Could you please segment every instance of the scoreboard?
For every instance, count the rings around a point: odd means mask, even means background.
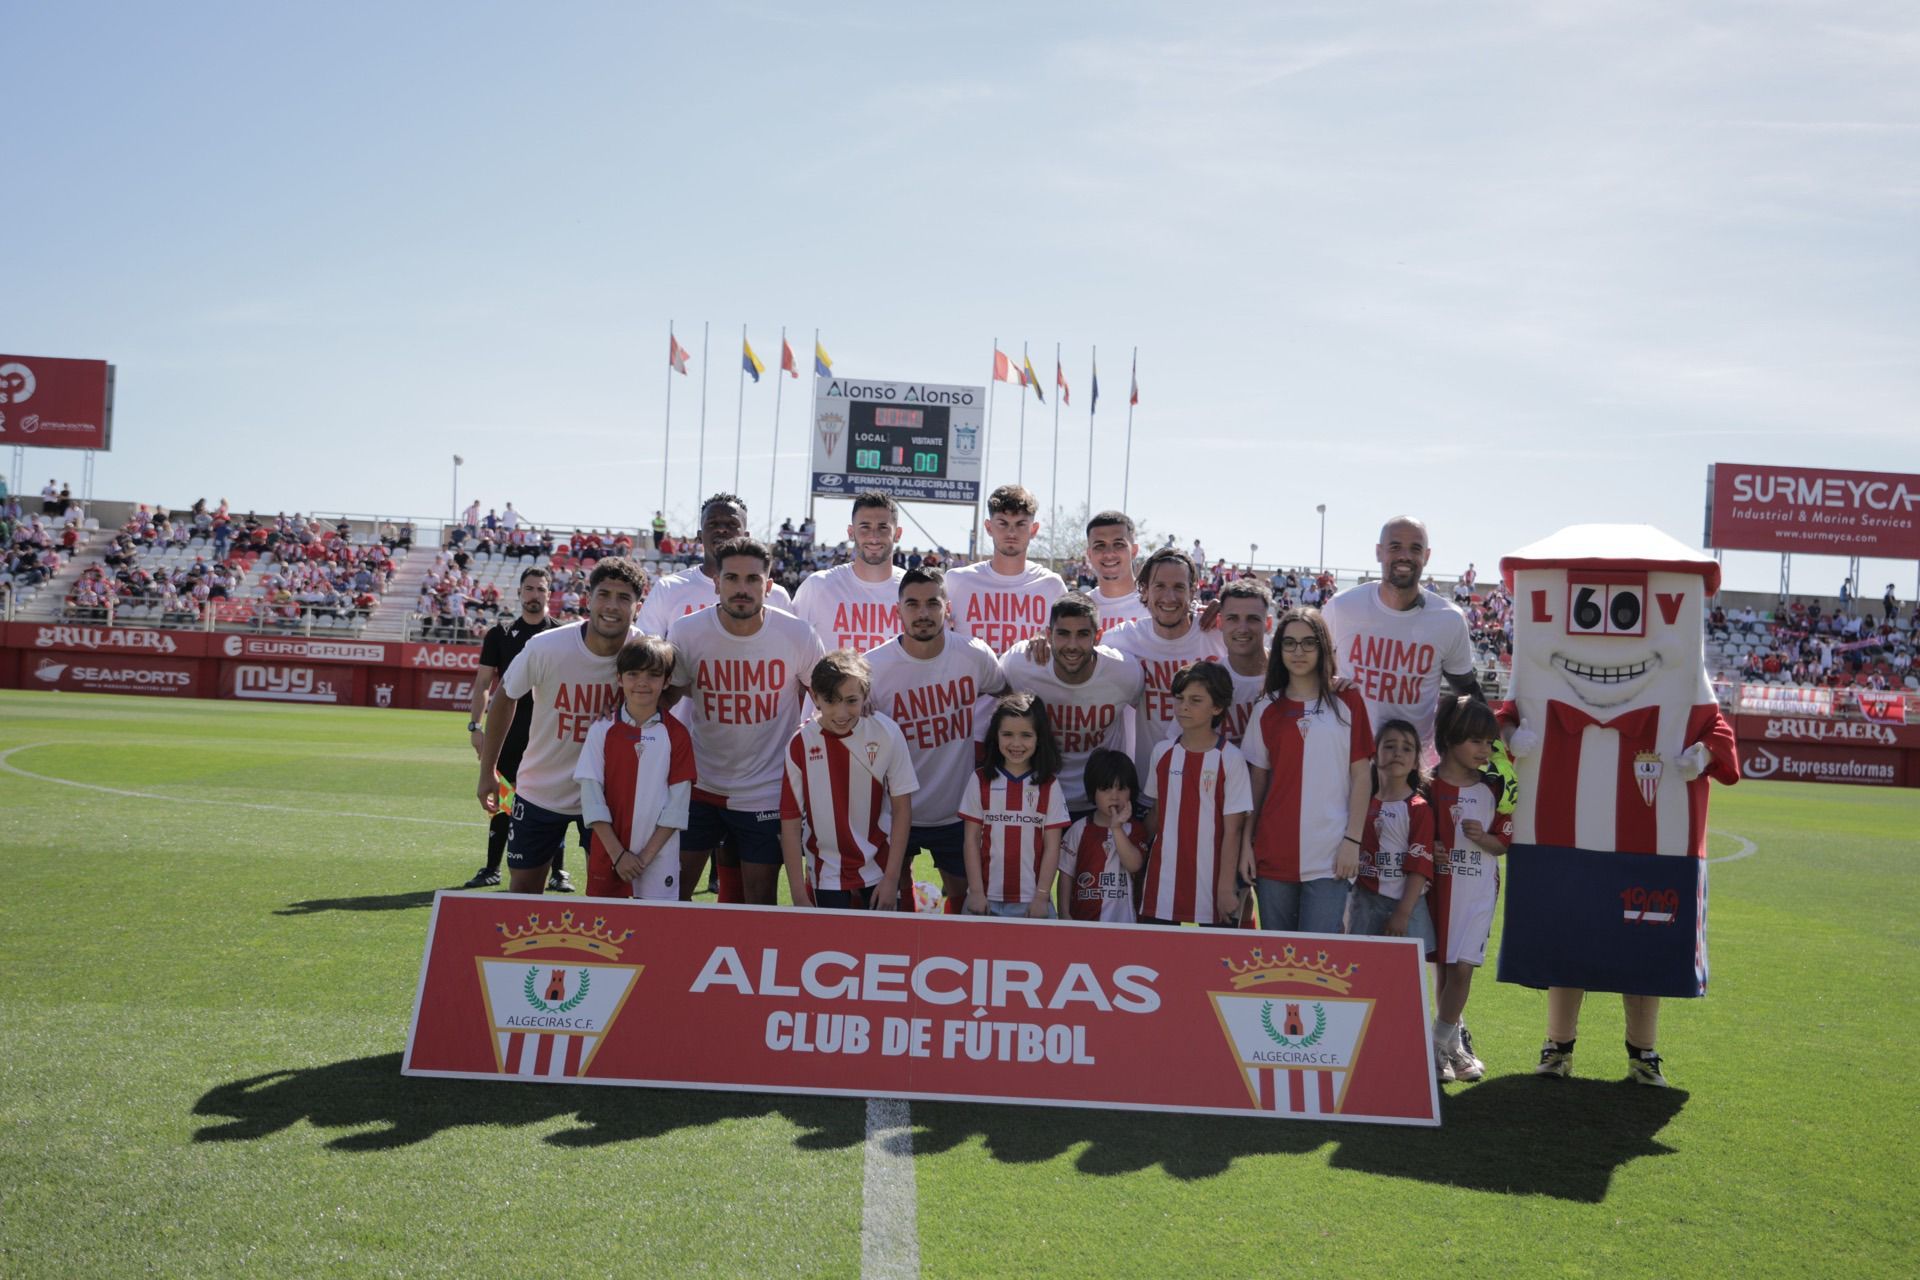
[[[974,504],[980,492],[985,388],[915,383],[871,382],[835,377],[821,380],[814,407],[813,442],[813,494],[844,497],[865,490],[879,490],[904,500]]]

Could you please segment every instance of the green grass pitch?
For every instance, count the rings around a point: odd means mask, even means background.
[[[464,733],[453,715],[0,692],[0,1275],[852,1275],[860,1273],[865,1106],[857,1100],[410,1080],[397,1072],[433,889],[459,883],[480,863],[483,841]],[[926,1276],[995,1275],[1915,1275],[1920,1265],[1910,1211],[1920,1187],[1912,1066],[1920,932],[1913,906],[1920,793],[1752,782],[1714,793],[1715,853],[1756,852],[1712,869],[1712,996],[1666,1003],[1662,1040],[1675,1090],[1626,1086],[1617,1001],[1590,1000],[1572,1082],[1532,1079],[1545,997],[1482,978],[1467,1014],[1490,1074],[1477,1086],[1450,1086],[1438,1131],[951,1104],[912,1105],[919,1267]]]

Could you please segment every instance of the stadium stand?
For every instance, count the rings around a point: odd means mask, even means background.
[[[1902,621],[1897,608],[1881,610],[1876,622],[1873,609],[1857,601],[1852,611],[1842,612],[1798,599],[1764,614],[1751,607],[1732,609],[1714,607],[1706,621],[1708,666],[1717,678],[1744,683],[1777,684],[1816,688],[1863,688],[1873,690],[1920,690],[1920,677],[1914,670],[1916,609]]]

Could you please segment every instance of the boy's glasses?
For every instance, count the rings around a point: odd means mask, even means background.
[[[1284,638],[1278,642],[1282,653],[1296,653],[1317,652],[1320,646],[1317,639],[1311,638],[1300,639]]]

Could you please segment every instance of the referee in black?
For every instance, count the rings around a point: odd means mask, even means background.
[[[535,567],[522,572],[518,588],[520,614],[510,622],[498,622],[486,632],[472,687],[468,733],[477,755],[482,750],[487,707],[500,678],[533,636],[560,625],[548,612],[551,581],[548,569]],[[511,823],[510,806],[503,804],[490,821],[485,865],[462,886],[470,890],[501,885],[500,869]],[[521,698],[497,763],[497,772],[511,784],[516,782],[518,766],[527,745],[532,711],[530,696]],[[553,857],[547,891],[570,894],[574,889],[563,867],[564,846]]]

